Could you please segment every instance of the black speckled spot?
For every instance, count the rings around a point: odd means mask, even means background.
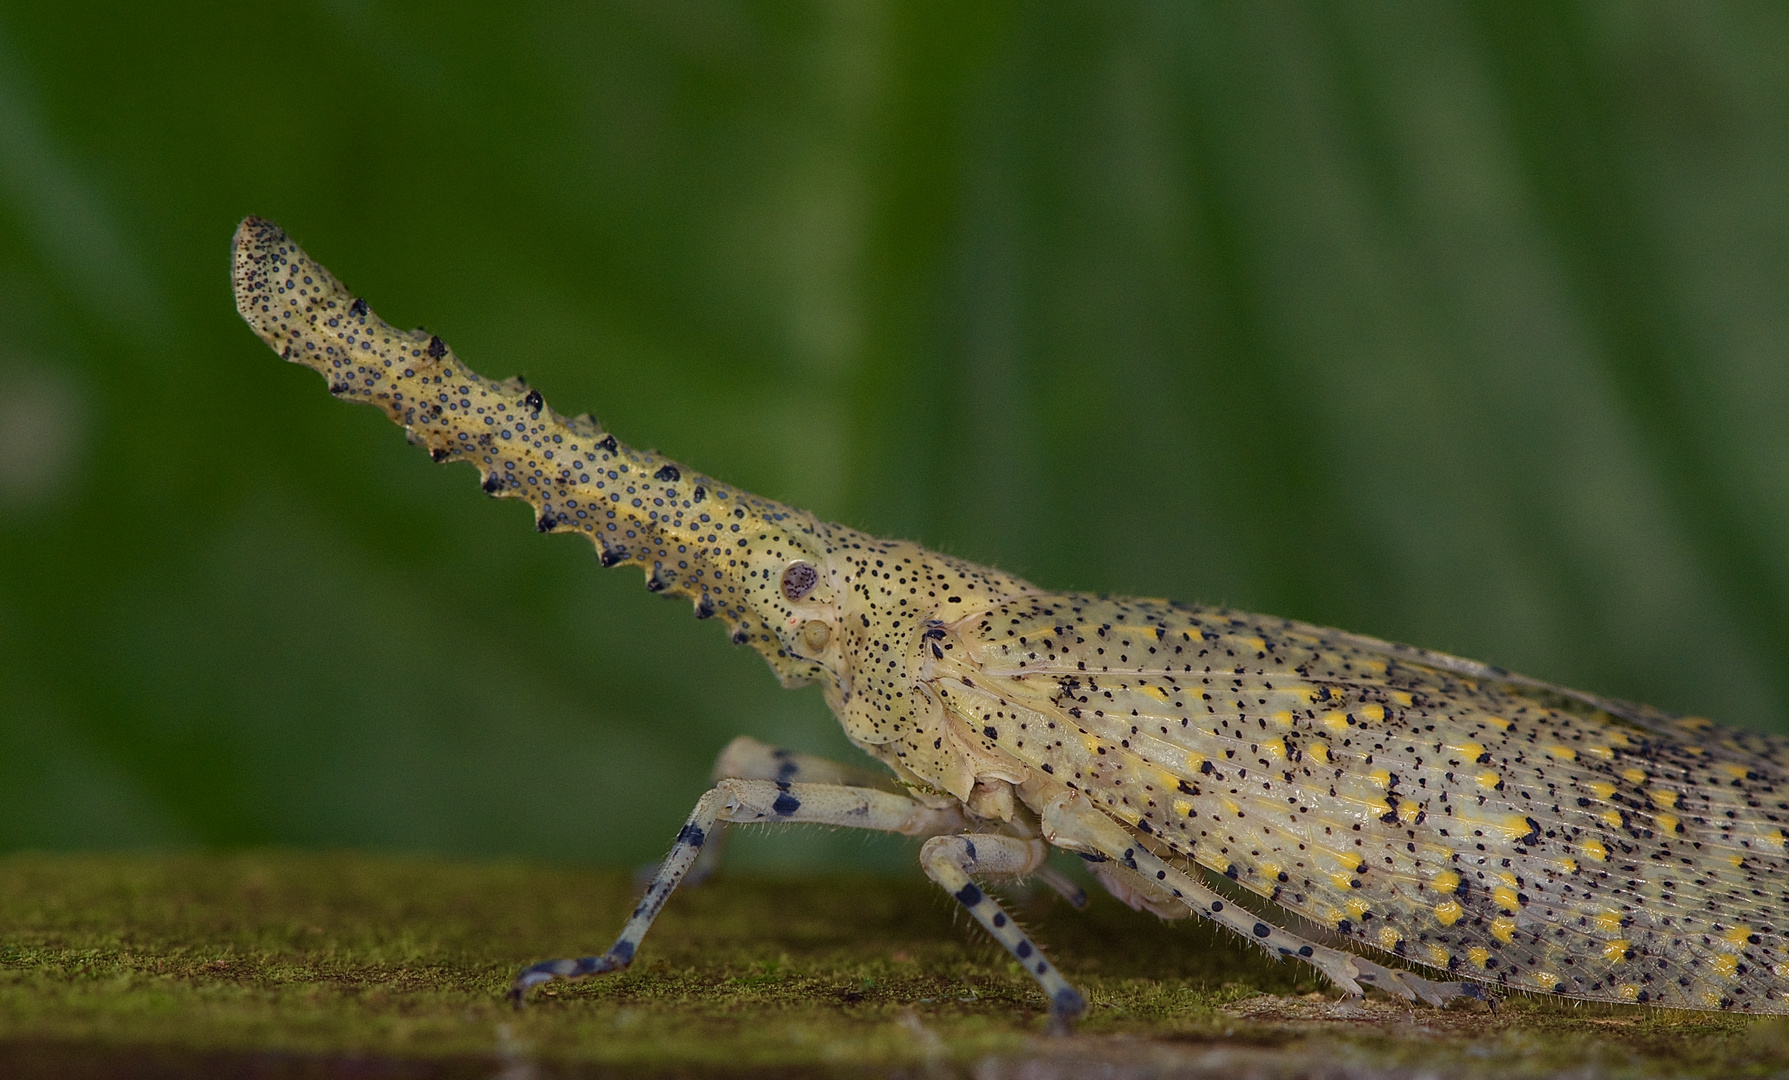
[[[675,465],[665,464],[653,474],[656,480],[667,483],[674,482],[680,479],[680,471]]]
[[[447,349],[443,341],[437,336],[432,335],[427,346],[427,353],[431,358],[440,359],[446,355]]]

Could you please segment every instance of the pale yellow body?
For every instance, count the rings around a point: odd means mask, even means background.
[[[588,535],[605,562],[642,565],[651,590],[682,595],[765,656],[786,686],[818,681],[851,741],[891,769],[899,787],[882,791],[820,766],[739,748],[730,772],[699,804],[639,910],[607,954],[531,966],[517,986],[623,968],[652,918],[721,822],[821,822],[928,836],[921,864],[1033,973],[1060,1024],[1083,1009],[1082,999],[971,877],[1039,872],[1049,845],[1080,853],[1115,896],[1163,915],[1210,917],[1281,955],[1304,959],[1351,993],[1367,984],[1435,1003],[1488,985],[1596,999],[1763,1012],[1789,1011],[1783,744],[1541,684],[1479,664],[1303,624],[1197,606],[1047,592],[1002,572],[834,525],[622,445],[587,418],[563,418],[520,381],[491,382],[467,370],[438,338],[392,330],[269,223],[248,219],[236,235],[237,305],[254,330],[284,357],[323,372],[336,396],[377,404],[439,460],[467,460],[479,467],[487,493],[530,501],[540,530]],[[1327,928],[1341,943],[1450,971],[1441,984],[1303,938],[1206,887],[1201,873],[1223,874],[1254,896]]]

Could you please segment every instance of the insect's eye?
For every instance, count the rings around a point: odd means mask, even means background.
[[[781,587],[784,594],[790,601],[799,601],[812,592],[818,581],[819,575],[813,566],[805,562],[798,561],[789,565],[783,573]]]
[[[803,623],[800,630],[802,640],[810,655],[817,654],[824,651],[830,639],[830,627],[826,622],[819,620],[810,620]]]

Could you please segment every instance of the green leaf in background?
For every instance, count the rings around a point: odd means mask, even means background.
[[[307,5],[0,5],[0,847],[291,845],[641,862],[662,850],[723,743],[738,732],[849,757],[816,693],[782,693],[760,662],[569,540],[535,536],[523,507],[486,501],[469,470],[436,468],[373,411],[344,408],[308,373],[280,363],[237,320],[229,294],[227,240],[245,213],[273,218],[389,318],[425,323],[487,375],[524,374],[567,412],[588,408],[626,439],[815,513],[1013,569],[1046,586],[1219,601],[1462,653],[1598,692],[1780,731],[1789,715],[1789,32],[1789,9],[1772,4],[429,3],[327,0]],[[757,866],[895,866],[910,857],[900,843],[818,833],[744,838],[735,855]]]

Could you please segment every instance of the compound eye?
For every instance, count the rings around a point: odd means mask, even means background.
[[[817,570],[809,563],[797,561],[789,565],[783,573],[781,587],[784,594],[789,601],[800,601],[812,592],[818,582],[819,576]]]

